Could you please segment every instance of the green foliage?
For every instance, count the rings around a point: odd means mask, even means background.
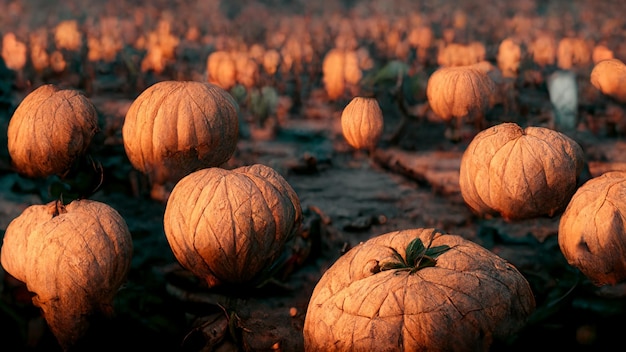
[[[279,95],[275,88],[270,86],[264,86],[260,89],[252,89],[250,92],[250,110],[256,121],[262,124],[270,116],[275,113],[277,108]]]
[[[451,248],[447,245],[443,245],[434,247],[425,247],[420,238],[416,238],[407,245],[405,257],[403,258],[399,252],[393,248],[389,248],[393,251],[394,260],[392,261],[383,263],[380,267],[380,271],[391,270],[409,270],[411,274],[416,272],[421,269],[427,267],[432,267],[436,265],[436,258]]]

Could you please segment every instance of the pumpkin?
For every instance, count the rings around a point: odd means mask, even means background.
[[[456,129],[460,129],[463,119],[470,118],[476,125],[477,129],[481,130],[484,123],[484,115],[491,105],[492,97],[496,88],[494,81],[484,71],[473,65],[465,66],[442,67],[435,71],[428,79],[426,91],[427,99],[430,107],[435,114],[443,120],[449,123],[455,118],[457,123]]]
[[[448,234],[432,228],[417,228],[391,232],[376,236],[354,247],[334,262],[324,273],[313,290],[306,314],[303,331],[305,351],[487,351],[494,341],[508,337],[521,329],[535,308],[535,300],[529,284],[522,274],[510,263],[479,245],[456,235]]]
[[[383,114],[376,98],[370,97],[354,97],[347,105],[344,109],[341,115],[341,119],[342,133],[349,145],[358,150],[365,149],[369,151],[373,151],[380,139],[382,135],[384,127]]]
[[[226,90],[231,89],[237,82],[236,78],[237,74],[236,63],[231,53],[224,51],[215,51],[208,56],[207,63],[208,82],[215,84]]]
[[[161,81],[147,88],[132,103],[127,112],[122,129],[123,142],[126,153],[133,167],[147,175],[152,185],[161,186],[167,184],[173,184],[191,172],[208,167],[218,166],[229,160],[236,150],[239,132],[238,107],[233,97],[223,89],[211,83],[190,81]]]
[[[465,202],[473,211],[481,216],[501,215],[505,220],[519,220],[547,215],[552,216],[563,210],[576,190],[578,178],[582,171],[585,163],[583,151],[579,144],[564,134],[548,128],[531,126],[523,129],[515,123],[502,123],[483,130],[475,136],[462,155],[460,167],[459,184],[462,196]]]
[[[416,59],[422,64],[427,63],[428,59],[428,52],[432,46],[434,41],[435,36],[433,30],[430,26],[426,24],[422,24],[415,27],[411,29],[407,36],[410,46],[416,50]]]
[[[518,74],[521,60],[522,58],[522,53],[521,46],[514,39],[510,38],[506,38],[502,40],[498,48],[497,59],[497,66],[501,71],[503,77],[512,78],[516,78]]]
[[[71,168],[86,152],[93,138],[98,130],[98,118],[96,110],[91,101],[77,90],[63,89],[51,84],[39,86],[23,99],[14,112],[9,122],[7,132],[8,139],[7,144],[12,163],[17,172],[28,177],[39,178],[55,175],[64,176]]]
[[[601,61],[605,60],[614,59],[614,54],[612,50],[604,44],[598,44],[593,48],[592,53],[592,61],[594,65],[595,65]]]
[[[591,62],[591,50],[585,40],[581,38],[566,37],[561,39],[558,44],[556,57],[557,61],[557,65],[560,69],[569,70],[579,67],[584,67]]]
[[[208,168],[196,171],[183,178],[175,185],[167,202],[164,217],[164,227],[167,240],[175,256],[181,265],[212,287],[224,284],[242,285],[259,283],[285,249],[285,245],[299,228],[302,221],[302,210],[296,193],[282,176],[272,168],[261,164],[256,164],[228,170],[220,168]]]
[[[612,285],[626,280],[626,262],[624,258],[626,254],[626,226],[623,220],[626,214],[626,171],[610,171],[589,180],[580,187],[572,197],[559,222],[558,241],[561,251],[570,265],[577,268],[597,286]]]
[[[105,203],[89,200],[76,200],[64,206],[57,200],[44,205],[32,205],[27,208],[7,226],[0,254],[1,264],[8,273],[26,284],[28,290],[33,293],[33,304],[41,309],[48,326],[64,350],[71,348],[86,334],[92,318],[100,315],[109,316],[113,311],[112,303],[115,295],[125,281],[130,268],[133,247],[131,235],[125,221],[117,211]]]
[[[322,77],[325,90],[330,100],[339,100],[343,95],[348,87],[353,87],[359,83],[362,77],[362,72],[359,66],[359,61],[356,52],[352,50],[346,50],[338,48],[333,48],[325,54],[322,64]]]
[[[481,61],[485,60],[486,54],[485,46],[480,42],[472,42],[467,44],[451,43],[445,45],[441,44],[437,54],[437,63],[443,67],[455,67],[472,65]]]
[[[530,44],[528,49],[529,53],[532,57],[534,63],[539,66],[543,68],[549,66],[554,65],[556,61],[557,51],[557,44],[555,39],[552,33],[546,32],[540,32],[536,37]]]
[[[6,32],[2,37],[1,56],[7,68],[16,71],[21,71],[25,67],[27,60],[27,54],[28,48],[25,43],[19,40],[13,32]]]
[[[626,102],[626,65],[620,60],[616,58],[599,61],[593,68],[590,75],[590,81],[595,88],[599,90],[602,94],[606,95],[620,102]]]

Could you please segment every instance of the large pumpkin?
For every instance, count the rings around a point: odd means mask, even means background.
[[[476,135],[463,154],[460,166],[459,184],[462,196],[466,204],[478,215],[483,216],[500,214],[505,220],[519,220],[542,216],[552,216],[564,210],[577,187],[578,178],[584,167],[585,159],[583,151],[579,144],[564,134],[547,128],[530,126],[524,129],[514,123],[502,123],[484,130]]]
[[[295,192],[283,177],[275,170],[261,163],[229,170],[218,168],[209,168],[196,171],[183,178],[175,185],[167,202],[164,218],[165,233],[171,249],[181,265],[205,281],[211,287],[223,284],[243,284],[258,283],[261,277],[284,251],[286,242],[292,238],[302,222],[302,212],[299,200]]]
[[[418,228],[392,232],[377,236],[358,245],[342,256],[325,272],[312,293],[304,323],[305,351],[487,351],[495,340],[507,338],[522,328],[535,306],[534,296],[527,281],[513,265],[484,248],[459,236],[444,233],[432,228]]]
[[[610,171],[589,180],[580,187],[572,197],[560,219],[558,235],[558,243],[563,254],[569,264],[577,268],[595,284],[599,286],[608,284],[612,285],[626,280],[626,225],[623,219],[626,217],[626,172],[620,171]]]
[[[85,153],[98,129],[98,119],[96,109],[90,100],[78,91],[69,89],[62,89],[50,83],[39,87],[27,95],[17,107],[8,125],[8,149],[13,165],[18,172],[26,176],[36,178],[54,175],[62,176],[66,174],[78,159]]]
[[[228,92],[216,85],[208,83],[191,81],[162,81],[149,87],[134,100],[127,112],[122,130],[124,147],[130,161],[135,168],[148,175],[151,183],[155,185],[173,184],[188,174],[202,168],[218,166],[229,160],[236,150],[239,132],[237,104]]]
[[[70,349],[86,334],[93,316],[102,315],[108,316],[112,313],[114,297],[125,280],[130,268],[133,247],[131,235],[125,221],[117,211],[106,204],[90,200],[76,200],[66,205],[56,201],[43,205],[31,205],[10,223],[6,230],[0,254],[1,264],[8,273],[26,284],[29,291],[34,293],[33,303],[40,308],[50,329],[65,350]]]

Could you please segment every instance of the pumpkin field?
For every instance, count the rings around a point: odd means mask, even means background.
[[[311,1],[300,0],[84,1],[6,0],[0,4],[0,351],[524,351],[531,350],[606,351],[620,346],[626,310],[626,3],[609,0],[486,0],[367,0]]]

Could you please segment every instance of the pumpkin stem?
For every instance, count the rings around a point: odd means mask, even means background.
[[[61,195],[60,199],[54,201],[50,206],[49,213],[54,217],[58,216],[67,212],[67,211],[64,204],[63,203],[62,197]]]
[[[436,258],[451,248],[447,245],[443,245],[434,247],[430,247],[431,243],[429,243],[428,247],[425,247],[421,239],[417,237],[408,244],[406,249],[406,253],[404,258],[400,255],[398,251],[392,248],[394,260],[383,263],[380,267],[380,271],[390,270],[394,269],[401,270],[409,270],[411,274],[425,267],[431,267],[436,265]]]

